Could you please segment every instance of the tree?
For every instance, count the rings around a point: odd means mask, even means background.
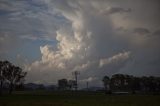
[[[6,83],[10,84],[9,85],[9,94],[11,94],[15,86],[15,85],[20,84],[22,84],[24,81],[24,79],[27,73],[22,71],[23,70],[19,67],[12,65],[10,62],[6,62],[5,67],[6,67],[4,71],[4,75],[3,75],[5,79]]]
[[[2,94],[2,90],[4,78],[3,77],[3,63],[4,62],[0,61],[0,96]]]
[[[77,85],[75,80],[69,80],[68,82],[68,86],[70,90],[76,89]]]
[[[123,84],[123,90],[127,91],[131,91],[132,89],[131,90],[132,86],[131,88],[133,80],[134,77],[130,75],[126,75],[125,73],[124,77],[123,81],[124,79]]]
[[[147,92],[155,92],[157,88],[157,78],[156,78],[152,76],[148,77],[144,76],[141,78],[141,82],[143,86],[142,86],[144,91]]]
[[[105,88],[106,93],[109,93],[110,91],[110,78],[108,76],[104,76],[102,80]]]
[[[156,82],[156,91],[160,92],[160,77],[156,77],[155,80],[156,80],[155,84]]]
[[[140,84],[141,78],[137,77],[133,77],[132,76],[131,81],[130,87],[133,94],[137,92],[134,91],[140,91],[141,89]]]
[[[125,80],[125,76],[122,74],[116,74],[112,76],[111,81],[111,87],[113,90],[122,91],[124,88]]]
[[[111,89],[117,91],[131,91],[132,89],[132,87],[133,83],[132,85],[133,81],[133,76],[130,75],[116,74],[111,77],[111,81],[110,86],[111,84]]]
[[[58,80],[58,86],[59,90],[67,90],[68,88],[68,83],[67,79],[62,79]]]
[[[6,77],[6,76],[5,72],[9,70],[9,65],[10,67],[11,63],[7,61],[0,61],[0,96],[2,94],[3,84],[5,83]]]
[[[147,76],[140,77],[136,77],[131,75],[119,74],[115,74],[114,76],[113,74],[110,80],[109,79],[106,75],[103,79],[104,85],[106,89],[108,85],[107,81],[109,81],[110,87],[110,88],[113,92],[116,91],[129,91],[127,92],[131,91],[133,93],[139,92],[148,93],[159,93],[160,89],[160,77],[155,77],[151,76],[147,77]]]

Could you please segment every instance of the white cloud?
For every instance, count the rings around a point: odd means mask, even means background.
[[[113,43],[108,40],[115,40],[112,37],[113,34],[111,28],[111,24],[109,23],[109,19],[106,19],[102,14],[91,12],[90,14],[89,11],[93,11],[91,6],[90,8],[90,4],[86,5],[82,3],[74,2],[73,3],[69,2],[64,2],[68,4],[59,3],[59,1],[57,5],[56,2],[52,4],[55,5],[58,12],[59,12],[67,19],[72,23],[70,23],[70,27],[60,27],[60,28],[56,33],[57,46],[55,48],[51,45],[49,45],[41,46],[40,49],[42,56],[41,60],[33,63],[29,66],[28,66],[31,71],[30,71],[30,81],[34,80],[33,79],[31,78],[35,73],[31,70],[37,70],[41,72],[42,73],[54,73],[51,75],[48,74],[46,79],[54,81],[67,76],[67,78],[72,78],[71,73],[76,70],[81,72],[82,77],[80,79],[85,79],[90,75],[89,79],[87,80],[92,81],[96,81],[91,78],[98,75],[103,72],[104,73],[105,73],[105,69],[107,66],[107,61],[111,63],[109,64],[119,64],[117,68],[111,66],[113,65],[109,65],[108,67],[115,69],[122,67],[125,62],[129,57],[130,52],[118,53],[121,52],[116,50],[114,51],[110,51],[111,47],[109,45]],[[101,67],[105,65],[106,67],[100,69],[99,65],[100,63]],[[58,73],[64,73],[59,76],[56,74],[60,74]],[[113,53],[115,53],[118,55],[113,56]],[[39,80],[39,78],[34,78],[34,79],[35,80]],[[107,41],[108,46],[105,46],[106,42]],[[73,11],[68,11],[71,9]],[[85,76],[85,73],[89,73],[87,74]],[[105,59],[101,59],[104,58],[105,56]],[[98,70],[100,71],[99,73]],[[49,78],[47,77],[50,76]]]
[[[130,59],[130,52],[123,52],[125,53],[120,53],[109,58],[104,59],[100,59],[99,66],[100,67],[102,67],[108,64],[118,63],[122,61],[126,61],[129,57]]]

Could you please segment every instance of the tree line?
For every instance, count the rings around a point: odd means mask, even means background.
[[[106,76],[103,77],[102,80],[104,86],[104,90],[106,94],[110,94],[112,93],[119,92],[134,93],[160,93],[160,77],[148,76],[137,77],[132,75],[122,74],[115,74],[110,77]],[[58,79],[58,90],[76,90],[76,89],[78,85],[75,80],[60,79],[59,81]]]
[[[61,90],[77,90],[77,86],[78,86],[76,81],[74,80],[61,79],[59,80],[58,81],[58,89]]]
[[[113,74],[111,78],[107,76],[104,76],[102,80],[103,82],[106,93],[111,93],[117,91],[121,92],[123,91],[135,93],[140,92],[148,93],[149,92],[160,92],[160,77],[149,76],[147,77],[148,76],[136,77],[131,75],[119,74],[115,74],[114,76]]]
[[[23,84],[24,80],[25,77],[27,73],[26,72],[22,72],[24,71],[19,67],[14,65],[8,61],[0,61],[0,96],[7,88],[8,93],[11,94],[15,86]]]

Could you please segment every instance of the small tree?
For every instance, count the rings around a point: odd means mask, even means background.
[[[77,85],[75,80],[69,80],[68,82],[68,86],[70,90],[76,89]]]
[[[61,90],[67,90],[68,88],[68,83],[67,79],[62,79],[58,80],[58,88]]]
[[[110,78],[108,76],[104,76],[102,80],[105,88],[106,93],[110,93]]]

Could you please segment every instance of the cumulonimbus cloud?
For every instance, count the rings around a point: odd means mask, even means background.
[[[92,13],[88,14],[88,12],[92,10],[92,5],[90,8],[80,3],[76,3],[71,5],[71,2],[66,2],[69,4],[68,5],[67,9],[74,8],[74,6],[77,6],[77,7],[78,8],[72,10],[72,12],[65,9],[67,5],[59,4],[61,8],[56,8],[65,18],[71,22],[71,28],[68,28],[62,27],[58,30],[57,31],[56,39],[58,42],[56,48],[51,45],[49,45],[41,46],[40,49],[42,56],[41,60],[35,62],[28,66],[27,67],[28,70],[30,70],[30,76],[34,76],[33,75],[32,73],[40,71],[42,73],[52,73],[54,74],[49,76],[53,77],[55,77],[50,79],[58,78],[56,79],[60,78],[57,74],[62,72],[66,74],[61,74],[61,78],[66,77],[63,75],[67,75],[71,77],[71,72],[76,70],[81,71],[84,73],[88,71],[90,74],[90,78],[98,73],[96,72],[91,72],[89,71],[95,67],[95,69],[102,70],[97,67],[99,67],[103,68],[103,66],[107,66],[109,64],[114,64],[115,62],[118,64],[122,64],[124,60],[125,61],[130,58],[130,52],[125,52],[113,51],[117,54],[116,55],[112,55],[108,58],[108,54],[112,54],[108,48],[109,46],[104,45],[107,44],[104,42],[108,42],[107,45],[111,44],[111,42],[107,40],[110,39],[115,39],[113,38],[112,37],[111,24],[109,24],[109,19],[107,19],[107,20],[103,18],[103,14],[99,16],[99,13]],[[29,77],[31,78],[28,79],[36,80],[37,79]],[[97,25],[95,21],[99,21]],[[79,8],[78,7],[80,5],[81,5]],[[85,77],[85,73],[84,76],[82,77]],[[102,50],[105,49],[107,50]]]
[[[42,56],[41,60],[38,60],[27,66],[26,69],[29,70],[28,81],[55,82],[61,78],[72,78],[71,72],[76,71],[80,71],[81,75],[80,80],[87,79],[91,81],[91,78],[95,78],[100,81],[101,78],[106,74],[110,75],[120,71],[121,69],[128,70],[134,70],[133,66],[128,68],[129,65],[127,64],[131,59],[131,54],[133,54],[135,61],[139,61],[143,56],[143,50],[149,51],[151,50],[146,49],[146,45],[149,45],[150,40],[143,38],[146,36],[134,36],[133,31],[129,31],[134,27],[129,25],[129,23],[133,23],[136,21],[130,19],[124,20],[127,16],[126,14],[132,13],[130,8],[128,9],[113,6],[109,6],[108,5],[104,6],[100,7],[99,3],[95,2],[73,1],[75,2],[67,1],[63,2],[60,0],[57,1],[53,1],[47,2],[50,7],[54,8],[54,10],[66,19],[69,23],[66,25],[60,26],[56,32],[56,36],[57,44],[55,45],[45,45],[40,47],[41,54]],[[150,32],[144,29],[136,29],[136,33],[145,34]],[[124,31],[119,33],[116,28],[121,27],[128,28]],[[108,6],[108,14],[104,14],[99,11],[105,11],[107,6]],[[147,54],[151,55],[154,53],[150,52]],[[116,14],[114,13],[126,13],[124,14]],[[137,27],[138,24],[133,24]],[[44,80],[40,79],[42,76]],[[126,63],[128,67],[126,68]]]

